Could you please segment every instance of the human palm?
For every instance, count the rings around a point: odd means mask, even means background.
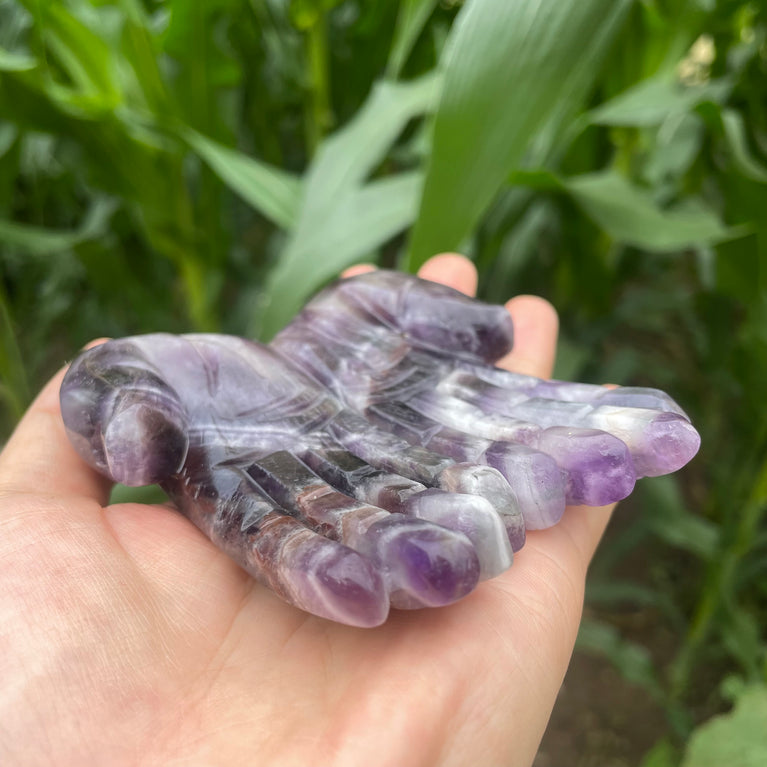
[[[10,441],[0,460],[0,565],[1,717],[0,753],[2,764],[225,764],[251,760],[259,764],[308,765],[530,764],[568,662],[578,622],[586,567],[610,510],[570,508],[556,527],[530,533],[512,568],[447,609],[393,613],[386,624],[370,632],[302,614],[256,583],[171,508],[124,504],[105,507],[109,485],[74,454],[64,434],[56,401],[60,376],[47,386]],[[510,305],[517,333],[514,353],[503,363],[532,375],[550,375],[557,319],[545,303],[523,297]],[[470,292],[474,277],[468,263],[454,257],[433,259],[423,275]]]

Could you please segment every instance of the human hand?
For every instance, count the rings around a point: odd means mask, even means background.
[[[7,764],[229,764],[257,756],[259,764],[304,765],[530,764],[567,665],[579,619],[585,571],[610,510],[571,508],[556,527],[531,534],[511,569],[448,609],[394,613],[385,625],[367,632],[314,618],[289,607],[250,578],[171,508],[123,504],[105,508],[109,485],[78,458],[65,437],[57,402],[60,375],[44,389],[0,457],[0,579],[0,633],[3,688],[0,694],[0,755]],[[509,303],[516,327],[516,347],[504,364],[532,375],[550,375],[555,346],[556,318],[548,304],[524,296]],[[425,275],[469,292],[475,278],[467,261],[442,256],[425,267]]]
[[[154,334],[117,339],[84,352],[72,364],[61,386],[61,412],[69,436],[80,456],[111,479],[131,485],[161,483],[178,509],[242,567],[289,602],[316,615],[359,627],[383,624],[390,608],[436,607],[454,602],[512,565],[512,552],[523,547],[526,528],[542,529],[558,522],[567,502],[598,506],[625,498],[640,473],[665,473],[685,464],[698,445],[698,434],[670,397],[656,390],[611,390],[595,385],[547,381],[493,366],[513,345],[513,323],[505,307],[485,304],[444,285],[397,272],[374,271],[335,282],[312,299],[270,346],[232,336],[212,334]],[[656,407],[637,407],[650,400]]]

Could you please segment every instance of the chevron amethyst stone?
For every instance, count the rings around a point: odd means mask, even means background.
[[[288,602],[313,614],[352,625],[373,626],[385,621],[390,606],[408,609],[446,605],[470,593],[480,581],[504,572],[525,540],[525,531],[555,525],[568,502],[600,506],[628,496],[637,478],[673,472],[694,457],[700,438],[679,406],[661,391],[545,381],[495,368],[493,362],[512,349],[512,320],[503,307],[489,306],[443,286],[399,273],[380,271],[338,282],[318,295],[269,346],[231,336],[155,334],[115,340],[85,352],[70,367],[61,388],[62,415],[72,443],[86,461],[113,480],[129,485],[160,483],[184,514],[237,563]]]

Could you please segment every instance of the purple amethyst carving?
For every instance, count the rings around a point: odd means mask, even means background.
[[[513,332],[509,314],[440,285],[395,272],[378,271],[342,281],[321,292],[269,346],[230,336],[155,334],[111,341],[82,354],[70,367],[61,389],[62,414],[69,436],[82,457],[113,480],[129,485],[160,483],[182,512],[241,566],[291,604],[317,615],[357,626],[375,626],[385,621],[390,606],[408,609],[449,604],[471,592],[478,582],[506,571],[527,530],[555,525],[568,503],[606,504],[628,496],[637,478],[678,470],[698,451],[699,436],[679,407],[661,391],[545,381],[496,368],[492,364],[512,348]]]

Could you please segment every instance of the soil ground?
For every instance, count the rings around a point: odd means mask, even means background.
[[[645,691],[627,683],[607,661],[575,653],[533,767],[637,767],[645,753],[652,747],[665,731],[664,714]]]

